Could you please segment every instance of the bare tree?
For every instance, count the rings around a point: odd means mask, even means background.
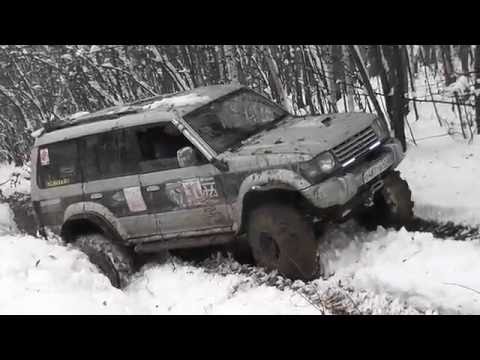
[[[474,76],[475,82],[474,88],[475,90],[475,112],[476,118],[475,116],[477,127],[477,134],[480,134],[480,45],[476,45],[475,48],[475,62],[474,66],[475,78]]]

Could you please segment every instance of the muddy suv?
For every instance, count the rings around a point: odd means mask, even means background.
[[[34,209],[42,231],[48,228],[84,251],[116,287],[123,287],[138,265],[138,255],[228,243],[238,256],[252,257],[256,264],[267,269],[274,269],[291,278],[311,279],[319,272],[316,230],[319,224],[342,221],[353,215],[366,225],[401,226],[410,220],[412,213],[411,195],[407,185],[394,170],[403,157],[401,145],[389,136],[387,125],[375,115],[364,113],[294,116],[266,98],[247,88],[235,85],[221,85],[199,88],[186,92],[156,97],[90,114],[78,114],[37,132],[32,155],[32,197]]]

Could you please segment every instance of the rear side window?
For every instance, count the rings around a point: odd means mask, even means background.
[[[72,184],[76,183],[81,181],[80,170],[78,164],[78,149],[76,141],[65,141],[67,142],[54,143],[43,146],[39,148],[38,161],[38,180],[40,188],[48,188]]]
[[[136,173],[138,169],[139,154],[135,136],[130,129],[116,131],[93,135],[84,138],[86,153],[82,156],[85,167],[86,181],[127,175]]]

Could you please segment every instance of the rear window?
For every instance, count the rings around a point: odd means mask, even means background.
[[[40,188],[48,188],[67,185],[76,183],[80,181],[80,172],[78,164],[78,152],[77,143],[74,141],[68,141],[66,142],[54,143],[43,146],[39,148],[38,161],[38,180]]]
[[[86,150],[85,156],[82,156],[85,166],[86,181],[88,181],[132,174],[138,173],[138,162],[139,158],[136,140],[130,129],[126,130],[121,130],[93,135],[84,138]]]

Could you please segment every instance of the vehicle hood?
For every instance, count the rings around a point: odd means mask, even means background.
[[[324,115],[294,116],[292,115],[280,122],[275,128],[264,131],[254,135],[243,142],[241,146],[230,152],[228,157],[237,156],[272,154],[296,154],[310,157],[311,158],[340,144],[350,137],[368,127],[376,117],[376,115],[367,113],[355,113],[350,113],[330,114]]]

